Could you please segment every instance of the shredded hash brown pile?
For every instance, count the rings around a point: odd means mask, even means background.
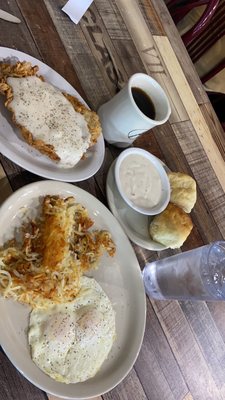
[[[13,298],[22,303],[28,304],[33,308],[46,308],[50,302],[61,303],[72,301],[80,290],[80,278],[85,272],[98,266],[99,259],[105,251],[112,257],[115,253],[115,246],[108,231],[100,230],[90,230],[94,222],[89,218],[87,209],[70,197],[64,199],[57,196],[46,196],[43,201],[41,215],[39,219],[30,222],[21,228],[23,240],[21,244],[14,239],[5,245],[0,251],[0,295],[9,298]]]
[[[13,99],[13,92],[11,87],[7,82],[7,77],[12,77],[21,78],[31,76],[35,76],[39,78],[44,81],[43,76],[38,75],[38,66],[33,66],[28,62],[24,61],[22,62],[18,62],[15,64],[0,63],[0,93],[6,96],[6,100],[5,105],[8,110],[12,112],[12,119],[15,124],[19,129],[23,137],[29,145],[35,148],[43,154],[47,156],[51,159],[56,162],[61,159],[55,151],[53,146],[47,143],[42,140],[35,140],[31,132],[23,126],[18,123],[12,108],[11,108],[10,104]],[[83,115],[87,123],[88,128],[91,135],[91,141],[90,146],[94,145],[101,133],[101,127],[98,115],[93,111],[90,110],[75,97],[66,93],[62,93],[72,105],[75,111]]]

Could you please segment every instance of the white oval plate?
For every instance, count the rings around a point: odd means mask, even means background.
[[[117,251],[115,257],[103,256],[99,268],[91,274],[101,285],[111,300],[116,313],[116,329],[117,337],[109,356],[95,377],[82,383],[76,384],[67,384],[56,382],[41,371],[32,361],[27,339],[28,317],[30,308],[10,300],[0,299],[0,343],[10,360],[25,377],[38,387],[45,391],[54,395],[68,399],[85,399],[100,395],[112,389],[124,378],[132,367],[137,357],[142,343],[145,326],[146,312],[146,298],[140,268],[136,256],[128,239],[116,219],[102,203],[89,193],[73,185],[54,181],[42,181],[28,185],[17,191],[8,198],[0,209],[0,227],[8,227],[5,231],[1,228],[0,235],[0,245],[12,236],[15,228],[21,225],[25,218],[34,217],[40,206],[40,198],[46,194],[68,196],[72,195],[88,209],[90,217],[95,221],[95,228],[109,230],[116,244]]]
[[[27,144],[23,139],[19,131],[12,121],[10,112],[4,107],[4,96],[0,96],[0,150],[2,154],[18,165],[27,170],[40,176],[51,179],[69,182],[76,182],[84,180],[94,175],[100,168],[104,158],[105,148],[103,136],[100,136],[97,143],[86,153],[86,159],[80,161],[75,167],[65,169],[61,168],[55,163]],[[61,90],[77,97],[83,104],[87,105],[79,94],[64,78],[51,68],[39,60],[22,52],[10,48],[0,47],[0,60],[7,58],[16,58],[20,61],[27,61],[39,67],[39,73],[50,83]]]
[[[114,172],[115,160],[110,167],[107,177],[106,186],[106,191],[109,207],[113,214],[117,219],[130,239],[131,240],[138,245],[146,249],[154,251],[160,251],[166,249],[165,246],[151,239],[149,233],[149,229],[150,221],[154,217],[142,214],[129,207],[120,194],[115,181]]]

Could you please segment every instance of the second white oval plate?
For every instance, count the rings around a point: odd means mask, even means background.
[[[20,226],[28,218],[36,217],[40,205],[40,198],[48,194],[52,195],[73,196],[88,209],[89,216],[95,221],[94,229],[105,229],[111,232],[114,241],[116,245],[116,254],[112,258],[106,255],[102,258],[98,269],[91,274],[102,287],[110,299],[116,314],[116,339],[108,358],[103,364],[96,376],[82,383],[74,384],[68,384],[57,382],[42,372],[32,361],[27,338],[28,319],[30,308],[10,300],[0,299],[0,343],[10,360],[24,376],[37,386],[47,392],[65,399],[85,399],[98,396],[110,390],[124,378],[132,367],[138,355],[144,334],[146,314],[146,298],[140,268],[134,251],[128,239],[116,219],[102,203],[89,193],[75,186],[66,183],[50,181],[42,181],[25,186],[17,191],[7,199],[0,209],[0,224],[2,228],[0,232],[0,245],[12,236],[16,227]]]
[[[86,158],[82,160],[73,168],[62,169],[55,163],[27,144],[23,139],[17,128],[12,122],[10,112],[4,107],[4,97],[0,97],[0,150],[2,154],[23,168],[33,173],[46,178],[51,179],[69,182],[77,182],[87,179],[95,174],[101,166],[104,158],[105,146],[103,136],[100,136],[97,143],[86,153]],[[39,67],[39,73],[50,83],[59,89],[72,95],[77,97],[83,104],[87,105],[79,94],[64,78],[51,68],[39,60],[22,52],[10,48],[0,47],[0,61],[6,58],[15,58],[19,61],[27,61]]]

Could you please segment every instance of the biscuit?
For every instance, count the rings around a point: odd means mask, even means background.
[[[196,190],[196,183],[194,179],[190,176],[186,174],[178,172],[171,172],[167,174],[170,182],[171,192],[170,202],[178,206],[184,210],[185,212],[190,213],[196,202],[197,195]]]
[[[153,240],[162,244],[165,246],[173,249],[181,247],[186,239],[189,235],[193,227],[192,221],[189,215],[185,213],[182,209],[177,206],[173,204],[169,203],[166,209],[160,214],[155,216],[152,221],[150,225],[150,235]]]

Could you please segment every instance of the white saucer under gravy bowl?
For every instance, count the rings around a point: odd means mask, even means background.
[[[157,242],[152,240],[149,233],[149,227],[151,220],[153,216],[142,214],[129,207],[120,194],[115,181],[115,167],[116,159],[110,167],[107,177],[106,186],[106,193],[109,207],[114,216],[116,217],[120,224],[131,241],[143,248],[154,251],[160,251],[166,249],[166,247]]]
[[[156,215],[162,212],[168,205],[170,197],[170,183],[166,172],[160,160],[152,154],[145,150],[133,147],[125,150],[117,157],[115,164],[115,180],[117,188],[121,196],[128,206],[132,208],[139,213],[147,215]]]

